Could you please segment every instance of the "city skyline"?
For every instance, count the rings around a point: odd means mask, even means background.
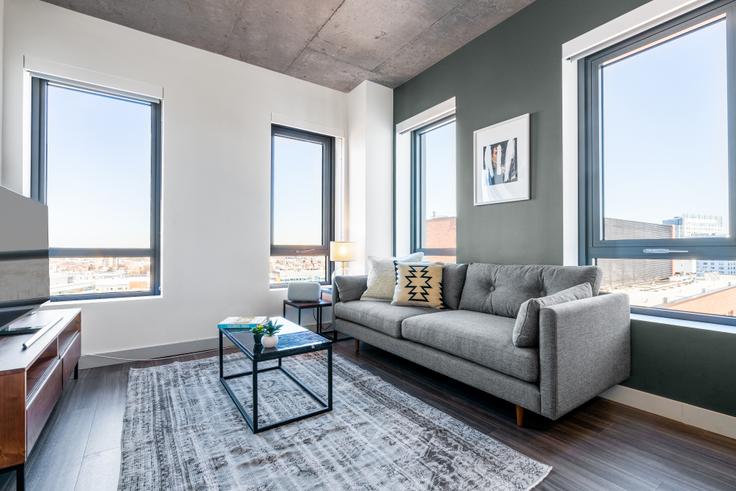
[[[596,264],[603,269],[603,291],[626,293],[630,299],[632,306],[661,308],[717,315],[733,316],[736,311],[736,261],[701,259],[597,259]],[[693,213],[682,213],[671,218],[663,219],[661,223],[657,223],[609,218],[605,218],[606,228],[624,238],[646,238],[651,239],[699,237],[716,237],[723,233],[724,221],[722,216]]]
[[[151,279],[150,272],[150,258],[131,258],[106,257],[102,258],[51,258],[49,262],[51,296],[75,295],[89,293],[130,292],[150,290]]]

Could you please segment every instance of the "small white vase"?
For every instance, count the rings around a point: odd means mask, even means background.
[[[274,336],[264,335],[262,339],[262,343],[265,348],[274,348],[278,343],[279,339],[277,334],[272,335]]]

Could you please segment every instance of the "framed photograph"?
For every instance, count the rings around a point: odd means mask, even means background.
[[[474,131],[474,206],[525,200],[530,200],[530,114],[523,115],[479,130]]]

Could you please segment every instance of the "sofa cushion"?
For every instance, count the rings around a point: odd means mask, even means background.
[[[515,322],[512,340],[514,345],[520,347],[535,347],[538,345],[539,333],[539,315],[541,308],[566,302],[588,298],[592,298],[592,289],[589,283],[583,283],[548,296],[529,299],[522,304]]]
[[[460,310],[453,311],[447,310],[428,315],[413,316],[403,321],[401,329],[402,337],[459,357],[528,382],[537,382],[539,378],[539,357],[537,349],[515,347],[512,342],[512,333],[514,325],[514,319],[477,312]]]
[[[353,322],[397,338],[401,337],[401,322],[410,317],[439,311],[435,309],[418,307],[396,306],[383,302],[358,300],[360,301],[340,302],[333,306],[335,316],[348,321]]]
[[[461,309],[515,318],[522,303],[529,299],[547,296],[582,283],[590,283],[594,297],[598,293],[603,272],[596,266],[503,265],[475,263],[469,265],[459,307]]]
[[[446,308],[454,310],[458,309],[468,266],[467,264],[446,264],[443,268],[443,278],[442,282],[443,288],[443,302]]]

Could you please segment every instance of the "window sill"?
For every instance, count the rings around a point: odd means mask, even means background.
[[[71,300],[49,301],[42,305],[42,309],[52,309],[57,306],[66,308],[67,307],[81,306],[85,305],[101,303],[102,304],[109,303],[158,300],[163,299],[163,294],[157,295],[146,295],[122,297],[102,298],[81,299]]]
[[[274,285],[269,285],[269,291],[273,292],[284,291],[284,292],[288,290],[289,285],[287,284],[272,284]],[[333,284],[330,282],[320,282],[321,288],[322,289],[330,286]]]
[[[642,314],[631,313],[631,320],[654,323],[664,325],[668,325],[698,329],[703,330],[736,334],[736,326],[699,321],[673,318]]]

